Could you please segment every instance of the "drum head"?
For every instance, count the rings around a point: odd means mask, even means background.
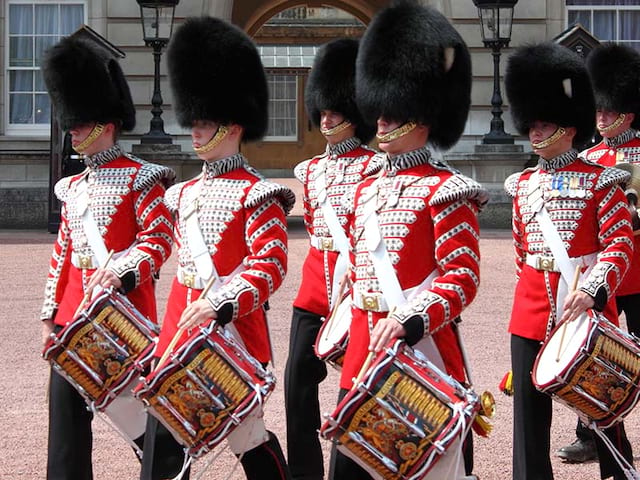
[[[351,320],[351,310],[350,297],[346,297],[334,310],[322,326],[316,342],[316,351],[319,356],[323,356],[331,352],[336,346],[341,344],[348,334]]]
[[[584,312],[578,319],[566,324],[566,328],[562,325],[558,326],[552,333],[548,341],[543,346],[538,356],[532,375],[533,382],[538,386],[543,387],[555,381],[557,376],[561,375],[573,364],[581,349],[586,343],[592,322],[590,314]],[[560,346],[562,338],[562,348]],[[563,339],[563,331],[565,330]]]

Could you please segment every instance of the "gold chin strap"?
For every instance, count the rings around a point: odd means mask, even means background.
[[[613,122],[609,125],[605,127],[600,129],[601,128],[598,129],[601,134],[605,134],[610,132],[618,128],[624,121],[626,116],[624,113],[620,113],[614,122]]]
[[[320,130],[322,134],[326,137],[327,136],[332,136],[337,134],[343,131],[352,126],[351,122],[345,120],[339,124],[332,128],[328,129],[321,128]]]
[[[215,134],[208,143],[200,147],[194,147],[195,154],[203,154],[208,152],[212,150],[221,143],[226,136],[229,130],[227,126],[221,124]]]
[[[86,138],[79,144],[73,148],[77,153],[81,154],[104,132],[105,125],[101,123],[96,123],[92,130]]]
[[[536,149],[543,149],[548,147],[557,142],[566,132],[565,128],[559,127],[551,136],[544,140],[538,143],[532,143],[532,146]]]
[[[407,122],[401,126],[383,135],[376,135],[377,140],[382,143],[386,143],[390,142],[407,134],[413,130],[417,127],[417,122]]]

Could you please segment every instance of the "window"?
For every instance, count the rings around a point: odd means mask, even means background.
[[[16,133],[25,134],[32,133],[43,134],[48,133],[51,113],[49,100],[40,69],[40,63],[44,52],[63,36],[72,33],[84,23],[85,9],[84,3],[68,1],[35,1],[11,0],[8,6],[7,24],[8,40],[6,50],[6,105],[8,105],[5,124],[7,133]]]
[[[267,71],[267,78],[269,90],[269,124],[267,133],[265,137],[265,141],[296,141],[298,137],[298,86],[302,76],[312,65],[318,46],[296,45],[260,45],[259,50],[263,64]]]
[[[595,37],[602,41],[612,41],[626,44],[640,50],[640,0],[566,0],[568,25],[570,26],[579,23],[592,33]]]

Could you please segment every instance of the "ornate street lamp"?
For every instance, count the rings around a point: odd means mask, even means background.
[[[153,116],[150,122],[150,131],[141,137],[141,144],[172,144],[172,137],[164,131],[164,124],[161,117],[163,100],[161,95],[160,82],[160,62],[163,48],[167,45],[171,37],[175,11],[175,7],[180,0],[136,0],[140,7],[144,41],[145,45],[153,47],[154,65],[154,87],[151,112]]]
[[[491,48],[494,65],[494,88],[491,101],[493,117],[491,121],[491,131],[483,136],[482,144],[514,144],[513,136],[504,132],[504,123],[501,117],[502,113],[502,100],[500,88],[500,49],[508,46],[510,42],[514,7],[518,0],[473,0],[478,12],[481,22],[483,42],[486,48]]]

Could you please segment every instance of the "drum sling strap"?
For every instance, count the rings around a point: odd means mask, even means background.
[[[329,200],[327,193],[326,176],[327,163],[326,158],[322,163],[320,173],[315,181],[315,188],[318,193],[317,197],[321,207],[326,225],[330,232],[332,238],[338,249],[339,253],[334,270],[329,301],[329,309],[339,301],[339,286],[340,282],[347,270],[349,258],[349,243],[348,239],[336,213]]]
[[[141,436],[145,432],[147,416],[142,403],[133,397],[129,389],[119,395],[107,406],[103,412],[98,412],[92,405],[88,406],[96,416],[101,419],[127,441],[141,459],[142,451],[133,441]],[[77,184],[76,204],[79,212],[82,216],[83,228],[90,246],[100,266],[104,265],[108,255],[107,249],[104,240],[96,223],[89,204],[89,196],[87,178],[86,174]],[[127,250],[120,252],[118,256],[126,254]],[[97,415],[104,412],[104,416]]]

